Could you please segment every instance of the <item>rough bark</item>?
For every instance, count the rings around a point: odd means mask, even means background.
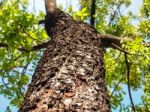
[[[47,49],[40,60],[38,65],[33,76],[31,84],[30,84],[23,104],[20,109],[21,112],[110,112],[109,102],[106,89],[105,76],[105,70],[103,60],[103,55],[101,47],[101,40],[97,36],[93,29],[88,25],[80,22],[73,21],[72,18],[61,11],[57,10],[53,16],[46,16],[46,20],[45,25],[48,35],[52,37],[52,41],[48,45]]]

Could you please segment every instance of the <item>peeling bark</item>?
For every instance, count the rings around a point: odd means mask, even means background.
[[[110,108],[107,93],[105,79],[105,70],[103,60],[103,55],[101,47],[101,40],[97,36],[93,29],[88,25],[80,22],[73,21],[71,17],[62,12],[63,11],[56,10],[55,15],[51,16],[46,16],[45,27],[48,35],[52,37],[52,41],[48,43],[48,47],[40,60],[38,65],[33,76],[31,84],[30,84],[23,104],[20,109],[21,112],[110,112]]]

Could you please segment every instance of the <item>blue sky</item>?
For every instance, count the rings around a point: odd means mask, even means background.
[[[68,8],[66,7],[69,6],[70,2],[73,6],[74,10],[77,10],[79,6],[78,4],[78,0],[57,0],[58,3],[63,5],[64,9]],[[142,4],[142,0],[133,0],[132,5],[128,8],[130,9],[134,12],[132,13],[138,13],[138,10],[141,4]],[[4,97],[1,95],[0,96],[0,112],[4,112],[6,108],[9,104],[9,100],[8,100]],[[40,10],[45,11],[44,0],[35,0],[35,9],[37,13]],[[133,98],[134,102],[137,104],[141,102],[140,96],[143,94],[142,91],[134,92],[132,90]],[[123,103],[126,105],[129,105],[130,103],[128,94],[127,89],[126,85],[125,87],[124,85],[124,90],[126,91],[127,95],[125,96],[124,97]],[[33,6],[34,0],[31,0],[29,8],[29,11],[33,11]],[[17,112],[17,108],[13,107],[11,108],[12,110],[12,112]],[[125,13],[129,10],[123,10],[124,14]],[[118,112],[117,110],[115,111],[114,109],[113,112]],[[137,24],[135,23],[137,22],[133,23],[133,24]]]

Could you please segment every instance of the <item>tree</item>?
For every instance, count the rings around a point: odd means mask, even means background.
[[[33,14],[26,12],[26,4],[23,5],[23,10],[14,10],[13,6],[11,11],[15,11],[17,17],[9,16],[13,13],[9,10],[7,10],[7,0],[2,3],[2,15],[6,14],[7,17],[1,16],[2,20],[1,23],[4,23],[4,21],[9,21],[7,25],[2,25],[1,42],[2,53],[1,59],[3,60],[1,73],[3,84],[2,82],[1,89],[2,87],[1,93],[12,99],[12,104],[17,105],[21,104],[23,96],[23,90],[22,88],[26,85],[29,78],[25,73],[26,69],[30,62],[35,62],[37,61],[36,57],[38,52],[34,52],[46,46],[52,50],[52,46],[56,51],[55,53],[49,52],[48,49],[46,50],[33,76],[33,81],[29,87],[29,91],[36,90],[41,86],[48,89],[50,87],[46,87],[48,79],[42,77],[45,74],[47,74],[46,70],[52,67],[54,71],[57,71],[59,67],[52,61],[48,62],[52,66],[45,67],[42,73],[41,80],[38,83],[39,76],[35,74],[39,74],[41,71],[41,65],[48,59],[44,57],[51,54],[52,56],[60,54],[66,56],[71,52],[73,54],[72,58],[77,56],[82,57],[86,57],[86,54],[90,52],[85,49],[87,48],[92,49],[92,45],[95,50],[92,50],[91,50],[96,57],[89,59],[87,58],[80,62],[82,66],[86,61],[86,66],[89,61],[93,65],[92,59],[98,62],[99,60],[101,65],[96,65],[101,67],[99,71],[103,69],[102,54],[100,49],[97,55],[93,52],[100,47],[113,47],[117,48],[120,52],[109,49],[105,55],[106,75],[107,84],[109,89],[116,87],[110,96],[111,106],[114,107],[120,105],[120,101],[122,100],[123,91],[119,85],[120,83],[125,84],[128,82],[128,86],[132,86],[135,90],[141,86],[145,87],[145,94],[149,93],[148,84],[143,84],[149,80],[148,73],[149,75],[149,67],[148,65],[149,61],[148,48],[149,44],[142,43],[149,38],[148,21],[149,14],[148,5],[149,2],[145,0],[144,3],[145,3],[142,10],[142,16],[137,18],[142,18],[146,19],[139,22],[139,29],[129,23],[129,19],[134,17],[131,13],[126,16],[120,14],[120,8],[123,4],[130,5],[129,1],[124,1],[116,2],[110,1],[102,2],[101,0],[97,1],[96,13],[95,16],[96,20],[95,23],[95,27],[97,31],[95,31],[87,25],[80,22],[75,22],[71,20],[71,18],[64,13],[59,10],[56,15],[63,14],[59,16],[63,17],[65,18],[59,18],[54,20],[62,20],[58,22],[54,21],[55,25],[47,28],[51,28],[47,32],[52,31],[48,34],[53,38],[51,42],[48,41],[44,43],[38,40],[39,34],[45,37],[45,33],[43,33],[37,29],[35,31],[35,26],[31,24],[35,18],[34,18]],[[85,2],[81,0],[81,11],[74,13],[72,10],[71,5],[68,11],[73,17],[79,21],[89,19],[89,13],[92,9],[89,9],[90,1]],[[148,96],[147,97],[143,97],[144,104],[140,107],[136,106],[136,110],[143,111],[149,111],[149,103]],[[120,47],[120,40],[127,40],[113,36],[107,35],[101,35],[96,32],[105,33],[110,33],[122,37],[127,37],[133,41],[121,43],[124,47]],[[68,101],[75,95],[74,91],[70,91],[66,89],[67,90],[62,91],[64,97],[69,99]],[[87,45],[81,49],[77,46],[78,51],[86,53],[79,55],[72,51],[67,51],[68,49],[72,50],[75,45],[84,45]],[[85,85],[91,84],[90,81],[86,83],[87,79],[83,77],[75,77],[78,83],[82,83]],[[104,86],[103,92],[106,96],[106,89],[104,82],[104,76],[102,77],[98,77],[98,83],[102,83]],[[74,41],[73,36],[71,35],[64,39],[63,35],[66,36],[65,34],[74,34],[78,35]],[[78,31],[76,33],[72,33],[69,29],[67,25],[72,26],[73,29]],[[58,61],[61,65],[66,59],[69,64],[68,60],[74,60],[69,58],[65,59],[66,58],[61,57],[63,61]],[[61,33],[60,40],[56,38],[58,36],[52,33],[57,30],[59,35]],[[90,39],[89,40],[83,39],[79,37],[83,34]],[[110,16],[110,21],[105,20],[110,13],[112,13],[112,16]],[[109,12],[109,8],[115,8],[114,12]],[[65,80],[68,75],[64,75],[60,79]],[[126,67],[128,74],[128,80],[125,80],[126,75]],[[114,47],[114,43],[106,45],[106,42],[116,42]],[[20,74],[21,68],[15,69],[22,66],[24,71]],[[66,45],[69,38],[73,41]],[[104,102],[107,102],[107,96],[101,97],[105,99]],[[55,79],[52,73],[49,78]],[[12,1],[11,5],[12,4],[16,4],[17,1]],[[14,36],[13,41],[8,39],[13,36]],[[57,101],[53,104],[57,104],[60,99],[54,100]],[[21,32],[19,36],[17,35],[16,31]],[[63,84],[62,88],[66,86],[62,81],[61,85]],[[28,37],[23,40],[19,37]],[[137,78],[142,80],[135,80],[135,74]],[[66,27],[63,23],[64,22],[67,21]],[[51,108],[55,105],[49,105],[49,108]],[[113,37],[110,39],[102,37],[104,37]],[[100,71],[101,76],[104,75],[104,70],[102,74]],[[32,107],[36,108],[34,103],[33,103]],[[123,55],[125,53],[125,59],[124,61]],[[134,61],[134,57],[139,58]],[[27,92],[27,97],[31,93]],[[61,46],[61,43],[64,43],[64,46]],[[97,13],[100,9],[101,13]],[[8,26],[6,30],[4,26]],[[99,54],[100,58],[96,58]],[[74,64],[70,61],[70,65]],[[67,65],[63,65],[68,69]],[[119,79],[117,83],[115,79]],[[60,48],[64,49],[61,52]],[[115,65],[111,66],[112,62]],[[18,4],[14,6],[19,7]],[[64,32],[62,35],[62,28]],[[89,37],[90,34],[93,37]],[[91,45],[91,48],[87,47]],[[23,67],[23,64],[27,65]],[[85,71],[81,69],[83,73]],[[17,87],[13,86],[17,84]],[[32,98],[35,98],[34,94]],[[39,101],[38,97],[36,100]],[[99,109],[97,108],[91,108],[94,109]],[[56,62],[58,60],[56,57]],[[38,85],[33,85],[36,83]],[[52,91],[47,91],[48,93]],[[103,103],[108,105],[108,103]],[[27,21],[24,19],[27,18]],[[115,62],[116,59],[117,65]],[[116,91],[116,94],[113,92]],[[80,27],[80,25],[84,28]],[[64,29],[68,29],[67,31]],[[87,40],[88,44],[86,44]],[[73,43],[77,43],[74,45]],[[90,72],[86,74],[90,74]],[[19,103],[17,102],[19,99]],[[104,109],[108,109],[107,107]],[[7,92],[10,91],[11,93]],[[90,63],[89,66],[90,69]]]

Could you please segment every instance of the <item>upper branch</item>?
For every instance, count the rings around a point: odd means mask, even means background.
[[[95,27],[94,26],[95,22],[95,17],[94,17],[96,10],[96,0],[92,0],[91,7],[91,16],[90,14],[91,17],[90,22],[91,26]]]
[[[56,0],[45,0],[45,1],[46,14],[51,14],[55,13],[57,7],[56,6]]]

